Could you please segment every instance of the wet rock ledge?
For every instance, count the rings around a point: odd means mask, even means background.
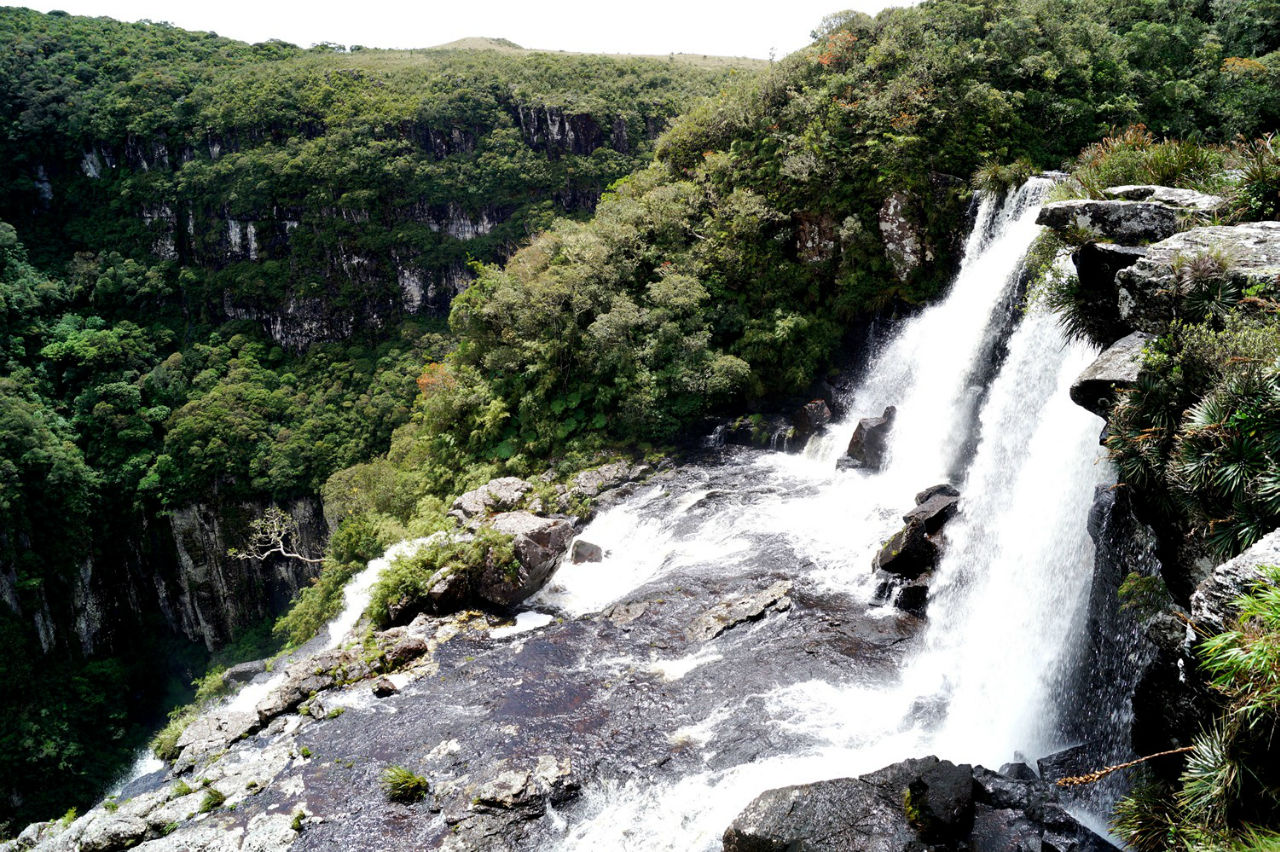
[[[898,763],[866,775],[770,790],[755,798],[723,834],[724,852],[929,852],[947,850],[1041,850],[1045,852],[1100,852],[1116,848],[1078,822],[1058,803],[1056,788],[1039,778],[1024,764],[1010,764],[998,772],[965,764],[957,765],[931,756]]]

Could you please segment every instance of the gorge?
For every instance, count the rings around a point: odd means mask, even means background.
[[[1280,25],[1267,1],[931,0],[916,7],[824,19],[810,47],[766,68],[716,59],[555,56],[500,43],[404,52],[234,42],[172,27],[3,11],[0,209],[0,439],[0,838],[0,849],[949,849],[1266,849],[1275,827],[1275,571],[1280,501],[1280,150],[1268,132],[1280,118]],[[275,556],[252,542],[271,520]]]

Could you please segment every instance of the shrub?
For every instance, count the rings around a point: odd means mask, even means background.
[[[429,782],[424,778],[399,765],[395,765],[387,768],[381,776],[381,784],[385,794],[390,801],[404,804],[412,804],[421,800],[427,796],[430,790]]]
[[[216,789],[211,787],[206,792],[200,806],[199,813],[209,813],[223,805],[226,799],[225,795]]]
[[[1237,616],[1231,629],[1202,641],[1197,650],[1202,668],[1210,675],[1212,687],[1222,696],[1226,708],[1195,741],[1175,785],[1151,778],[1142,781],[1116,808],[1113,825],[1120,838],[1138,852],[1174,849],[1219,850],[1274,849],[1280,844],[1275,803],[1280,774],[1273,750],[1280,723],[1280,569],[1265,568],[1264,581],[1236,601]]]
[[[1280,220],[1280,153],[1277,149],[1274,135],[1268,133],[1260,139],[1237,146],[1243,163],[1242,173],[1237,200],[1237,210],[1243,218],[1251,220]]]
[[[431,610],[431,604],[428,593],[434,584],[452,572],[472,573],[491,568],[513,573],[518,569],[511,537],[490,528],[481,528],[471,539],[464,540],[441,536],[412,555],[397,560],[391,564],[373,588],[368,613],[375,625],[384,626],[392,622],[393,612],[401,615]]]
[[[974,174],[971,181],[973,187],[983,192],[993,194],[1002,194],[1020,186],[1037,173],[1037,168],[1029,159],[1021,158],[1009,164],[1002,164],[996,161],[990,161],[979,168]]]

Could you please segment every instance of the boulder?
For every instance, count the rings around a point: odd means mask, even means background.
[[[896,408],[888,405],[879,418],[863,418],[858,423],[848,446],[847,455],[869,469],[878,469],[882,466],[888,441],[896,414]]]
[[[1145,248],[1106,243],[1088,242],[1078,248],[1072,255],[1078,281],[1075,298],[1079,305],[1079,313],[1087,319],[1087,331],[1092,339],[1108,344],[1123,337],[1133,330],[1121,317],[1116,285],[1116,276],[1120,271],[1136,264],[1147,253]]]
[[[542,587],[568,548],[574,534],[574,526],[569,520],[562,518],[548,518],[521,511],[498,514],[491,522],[494,529],[512,536],[518,567],[513,571],[497,566],[485,567],[475,581],[475,594],[482,600],[501,607],[509,608],[522,602]]]
[[[476,489],[465,493],[456,499],[452,505],[450,514],[461,521],[465,521],[492,513],[514,509],[521,504],[525,496],[533,487],[531,483],[516,477],[503,477],[492,480]]]
[[[825,428],[833,420],[833,415],[825,400],[818,399],[810,402],[801,407],[792,417],[792,424],[794,428],[793,440],[800,446],[810,437]]]
[[[1165,333],[1169,322],[1186,314],[1182,303],[1187,291],[1184,284],[1176,279],[1175,262],[1213,253],[1226,259],[1229,267],[1222,272],[1228,282],[1242,292],[1255,285],[1273,285],[1280,276],[1280,222],[1252,222],[1231,226],[1215,226],[1195,228],[1172,236],[1148,247],[1145,255],[1135,264],[1117,273],[1116,280],[1118,306],[1121,319],[1130,328],[1158,335]]]
[[[918,505],[903,516],[904,522],[909,525],[917,522],[923,526],[925,533],[932,535],[940,530],[945,523],[958,512],[959,496],[939,493]]]
[[[686,630],[686,637],[691,641],[701,642],[710,640],[739,624],[760,619],[770,611],[781,612],[791,608],[791,599],[787,596],[792,587],[791,581],[780,581],[762,591],[716,605],[694,619]]]
[[[494,776],[476,788],[472,804],[473,809],[531,810],[535,814],[543,813],[548,800],[556,800],[565,792],[575,787],[572,776],[571,761],[568,757],[556,757],[549,754],[526,760],[503,760],[496,765]]]
[[[1275,530],[1236,557],[1217,566],[1209,577],[1200,583],[1191,598],[1191,618],[1197,627],[1212,634],[1222,632],[1230,627],[1235,615],[1234,602],[1258,583],[1267,582],[1259,569],[1263,566],[1280,566],[1280,530]]]
[[[876,557],[873,567],[909,579],[914,579],[933,568],[938,555],[936,545],[927,537],[924,525],[920,520],[913,520],[907,524],[886,543]]]
[[[1133,332],[1115,343],[1101,353],[1089,367],[1077,377],[1070,389],[1070,397],[1078,405],[1101,417],[1105,417],[1117,400],[1116,391],[1135,386],[1143,364],[1143,352],[1146,345],[1154,337],[1144,332]]]
[[[407,665],[428,652],[430,648],[428,641],[422,636],[406,636],[397,642],[386,654],[387,662],[393,667],[397,668]]]
[[[384,676],[375,679],[371,685],[371,689],[374,696],[378,698],[384,698],[389,697],[398,693],[400,689],[388,678]]]
[[[925,849],[1024,850],[1099,852],[1115,848],[1080,824],[1058,804],[1056,789],[1037,778],[1015,779],[978,768],[928,758],[908,760],[862,776],[770,790],[760,795],[741,812],[723,835],[724,852],[836,852],[918,852]]]
[[[929,588],[929,584],[920,578],[897,586],[892,593],[891,602],[894,607],[902,611],[918,617],[924,617],[927,611]]]
[[[1228,202],[1221,196],[1203,193],[1194,190],[1154,185],[1124,185],[1106,188],[1101,193],[1109,199],[1152,202],[1189,211],[1211,215],[1222,211]]]
[[[227,668],[223,676],[226,683],[247,683],[259,674],[266,672],[266,660],[257,660],[241,663]]]
[[[602,561],[604,554],[603,550],[600,546],[581,539],[576,539],[573,543],[571,551],[571,559],[574,564],[580,564],[589,562],[594,563]]]
[[[950,839],[966,836],[972,828],[974,819],[974,787],[973,768],[966,764],[957,765],[941,760],[937,765],[927,769],[908,784],[905,805],[909,821],[925,841],[945,843]]]
[[[1037,217],[1037,223],[1055,230],[1066,231],[1071,230],[1082,231],[1099,239],[1132,246],[1162,240],[1175,234],[1179,230],[1178,211],[1163,204],[1148,202],[1081,199],[1049,203],[1043,206]]]
[[[938,496],[955,497],[959,497],[960,493],[955,487],[947,483],[942,483],[930,487],[916,494],[914,500],[917,505],[921,505]]]
[[[113,852],[130,848],[141,843],[148,831],[148,826],[145,821],[137,817],[116,814],[104,819],[94,820],[88,823],[79,840],[77,848],[81,852]]]

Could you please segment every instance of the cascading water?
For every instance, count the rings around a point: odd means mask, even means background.
[[[559,848],[711,849],[739,810],[766,788],[863,773],[908,756],[935,753],[954,760],[998,765],[1024,754],[1032,758],[1064,745],[1057,733],[1057,683],[1084,615],[1092,553],[1085,522],[1096,486],[1110,475],[1096,443],[1100,420],[1071,404],[1066,390],[1092,357],[1085,347],[1066,341],[1053,318],[1031,309],[1007,341],[1007,355],[984,399],[982,383],[1015,295],[1022,259],[1038,231],[1033,219],[1049,182],[1037,178],[1003,201],[983,199],[957,280],[946,299],[913,319],[883,348],[848,404],[854,416],[811,444],[804,456],[750,455],[734,478],[717,469],[679,489],[663,484],[600,516],[582,535],[610,553],[601,565],[564,567],[533,605],[575,616],[599,611],[645,584],[651,588],[683,577],[748,575],[763,562],[789,563],[784,573],[811,593],[849,595],[866,603],[872,593],[871,556],[897,527],[914,493],[964,469],[961,513],[948,529],[946,555],[935,574],[927,632],[896,677],[800,680],[723,703],[700,721],[668,733],[671,740],[699,750],[704,768],[678,777],[623,777],[588,787],[581,803],[566,813]],[[875,416],[892,403],[898,410],[885,469],[877,473],[833,471],[859,417]],[[742,761],[726,760],[735,727],[762,716],[771,740]],[[724,665],[715,651],[706,648],[680,661],[649,660],[648,671]],[[976,428],[979,443],[971,459],[962,458]]]
[[[1095,443],[1100,421],[1070,403],[1066,390],[1091,353],[1065,340],[1050,316],[1017,312],[1021,260],[1037,231],[1033,217],[1049,182],[1036,179],[1005,199],[983,199],[959,275],[946,299],[905,323],[879,353],[846,404],[854,416],[798,455],[731,447],[665,471],[589,524],[581,536],[604,550],[600,563],[564,564],[512,625],[492,628],[479,619],[447,622],[427,665],[391,675],[398,694],[377,700],[365,683],[324,691],[325,720],[284,725],[277,750],[326,756],[291,767],[287,784],[324,818],[297,838],[302,849],[355,848],[372,836],[395,836],[401,848],[482,848],[493,837],[512,849],[712,850],[742,807],[768,788],[864,773],[908,757],[928,754],[991,765],[1073,744],[1058,712],[1088,591],[1092,549],[1084,521],[1096,487],[1110,475]],[[876,603],[872,557],[900,526],[916,492],[945,480],[961,487],[961,513],[946,526],[944,557],[934,572],[927,622]],[[882,471],[844,470],[836,467],[859,417],[878,415],[890,403],[899,411]],[[437,805],[407,822],[387,806],[373,781],[382,767],[408,765],[430,777]],[[515,812],[474,807],[477,790],[523,777],[521,766],[550,772],[557,793]],[[380,570],[420,541],[400,544],[351,582],[343,615],[299,655],[334,647],[357,621]],[[278,681],[263,678],[218,711],[250,711]],[[254,759],[248,742],[224,759]]]

